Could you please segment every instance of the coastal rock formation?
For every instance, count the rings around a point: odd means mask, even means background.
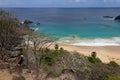
[[[25,20],[24,23],[25,24],[29,24],[33,23],[33,22],[29,20]]]
[[[116,17],[115,16],[115,20],[120,21],[120,15]]]
[[[103,16],[103,18],[114,18],[111,16]]]
[[[40,25],[42,23],[39,22],[37,23],[36,24],[36,25]]]

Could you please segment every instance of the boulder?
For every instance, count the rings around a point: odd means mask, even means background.
[[[115,16],[115,20],[116,20],[120,21],[120,15],[116,17]]]
[[[26,21],[25,19],[24,24],[29,24],[33,23],[33,21],[27,20]]]
[[[36,25],[40,25],[42,23],[39,22],[37,23],[36,24]]]
[[[12,58],[19,57],[21,55],[21,51],[8,51],[8,54],[6,54],[10,57],[8,58]]]

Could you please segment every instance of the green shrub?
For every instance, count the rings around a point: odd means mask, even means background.
[[[45,49],[45,53],[43,53],[40,57],[39,55],[40,59],[39,58],[40,62],[39,60],[40,64],[42,60],[44,64],[49,65],[49,66],[53,64],[54,60],[55,58],[56,60],[56,58],[59,54],[59,50],[51,50],[47,48]]]
[[[54,51],[49,54],[52,58],[56,58],[59,54],[59,52],[58,51]]]
[[[119,66],[116,62],[112,61],[111,60],[108,64],[109,66],[114,67],[119,67]]]
[[[114,75],[109,75],[107,79],[108,80],[120,80],[120,75],[118,75],[112,74]]]
[[[89,62],[94,63],[102,63],[102,61],[98,58],[88,57]]]
[[[99,58],[95,57],[97,56],[97,53],[96,52],[92,52],[90,57],[87,57],[89,61],[89,62],[94,63],[102,63],[102,62]]]
[[[45,64],[49,66],[53,65],[52,64],[52,58],[48,57],[44,57],[43,62]]]
[[[59,48],[58,44],[57,44],[54,46],[55,50],[58,50]]]
[[[45,51],[45,53],[49,53],[50,49],[46,48]]]
[[[92,52],[91,55],[91,57],[96,58],[97,54],[96,52]]]
[[[59,51],[62,52],[64,52],[64,49],[61,47]]]

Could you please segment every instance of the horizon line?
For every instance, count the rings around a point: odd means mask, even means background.
[[[120,8],[120,7],[0,7],[1,8]]]

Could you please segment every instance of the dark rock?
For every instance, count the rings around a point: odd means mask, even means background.
[[[102,16],[105,18],[114,18],[111,16]]]
[[[33,23],[33,22],[29,20],[25,20],[24,23],[25,24],[29,24]]]
[[[120,15],[116,17],[115,16],[115,20],[116,20],[120,21]]]
[[[39,22],[35,25],[40,25],[42,23]]]

